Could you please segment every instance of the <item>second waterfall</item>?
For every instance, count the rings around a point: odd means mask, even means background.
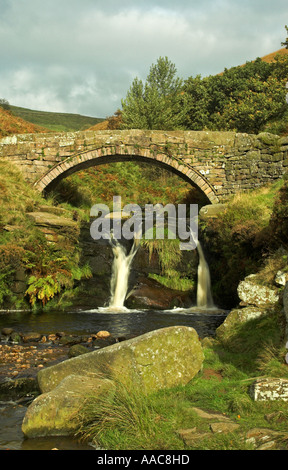
[[[197,245],[197,249],[199,256],[198,272],[197,291],[197,307],[213,308],[214,304],[212,295],[211,290],[211,283],[210,272],[208,264],[205,258],[201,244],[198,239]]]

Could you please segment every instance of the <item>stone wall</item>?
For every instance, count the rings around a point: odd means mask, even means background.
[[[258,187],[279,178],[288,170],[288,137],[281,137],[266,133],[256,135],[240,134],[232,132],[190,131],[144,131],[140,130],[114,131],[106,131],[90,131],[63,133],[29,134],[9,136],[0,140],[0,158],[9,160],[18,166],[23,172],[26,179],[42,191],[54,182],[78,170],[113,161],[135,160],[148,161],[162,165],[178,174],[205,193],[212,204],[226,200],[228,195]]]

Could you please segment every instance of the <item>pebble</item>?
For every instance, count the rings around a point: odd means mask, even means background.
[[[110,337],[112,335],[107,331],[102,330],[104,331],[100,331],[96,334],[96,338],[102,339]]]

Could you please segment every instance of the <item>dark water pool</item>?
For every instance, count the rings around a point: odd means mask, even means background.
[[[140,335],[150,331],[165,327],[182,325],[195,328],[200,338],[214,335],[216,329],[224,320],[228,313],[220,310],[205,310],[194,307],[190,309],[176,309],[168,311],[146,310],[126,310],[119,312],[112,312],[105,309],[88,310],[84,308],[75,310],[61,311],[49,311],[36,314],[21,311],[7,312],[0,312],[0,330],[5,327],[11,327],[16,331],[24,333],[33,331],[45,334],[60,332],[81,335],[96,333],[101,330],[107,330],[114,336],[122,336],[127,337]],[[49,450],[55,448],[63,450],[93,450],[93,448],[81,444],[75,440],[64,437],[33,439],[25,439],[21,430],[21,424],[29,403],[21,402],[0,402],[0,450],[10,449],[19,450]]]
[[[157,329],[170,326],[183,325],[195,328],[200,338],[208,336],[214,335],[216,329],[223,321],[227,313],[221,310],[213,309],[207,310],[194,307],[190,309],[176,309],[167,311],[149,310],[124,310],[120,312],[110,311],[104,308],[89,310],[83,309],[63,311],[50,311],[34,314],[22,311],[0,312],[0,330],[4,327],[12,327],[15,331],[24,332],[36,331],[44,334],[62,331],[66,333],[77,334],[87,334],[94,333],[100,330],[108,330],[112,335],[121,336],[139,335]]]

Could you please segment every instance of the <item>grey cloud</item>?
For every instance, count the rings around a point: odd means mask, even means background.
[[[284,26],[287,22],[287,0],[264,1],[208,0],[197,1],[191,0],[168,1],[136,0],[51,0],[47,2],[36,0],[0,0],[0,42],[5,45],[1,51],[0,96],[9,100],[12,104],[39,109],[72,112],[104,117],[114,112],[120,106],[135,75],[145,80],[151,64],[160,56],[167,55],[176,65],[180,77],[185,78],[199,74],[203,76],[220,72],[224,68],[240,64],[279,49],[286,33]]]

